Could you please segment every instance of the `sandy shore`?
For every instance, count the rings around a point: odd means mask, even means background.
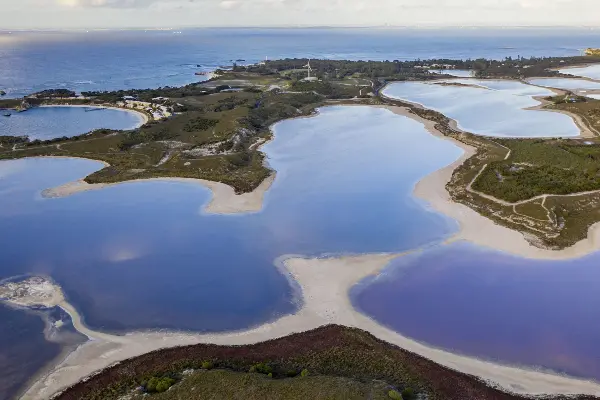
[[[443,135],[435,129],[435,123],[421,118],[402,107],[386,106],[379,106],[400,115],[410,118],[423,124],[430,133],[445,140],[449,140],[463,150],[464,154],[453,163],[425,177],[416,184],[414,191],[415,196],[427,202],[432,209],[457,221],[460,226],[459,232],[449,240],[449,242],[465,240],[478,245],[525,258],[546,259],[555,260],[579,258],[600,250],[600,223],[595,224],[590,228],[587,238],[566,249],[560,250],[549,250],[536,247],[530,244],[521,232],[499,225],[470,208],[464,205],[454,202],[445,188],[455,169],[474,154],[476,149],[463,143]]]
[[[210,214],[225,214],[248,213],[261,211],[263,206],[265,193],[268,191],[275,179],[276,174],[274,173],[265,180],[252,192],[238,195],[231,186],[222,183],[200,179],[186,178],[160,178],[140,179],[108,184],[90,184],[82,180],[67,183],[58,187],[47,189],[42,192],[42,196],[46,198],[59,198],[73,195],[78,193],[103,189],[108,187],[126,184],[135,182],[164,181],[199,184],[206,187],[212,191],[212,199],[203,208],[202,212]]]
[[[514,392],[529,394],[600,394],[600,384],[537,371],[495,364],[454,354],[427,346],[405,337],[377,323],[353,309],[348,293],[349,289],[366,277],[377,274],[397,255],[380,254],[326,259],[287,258],[283,262],[283,267],[298,284],[302,292],[304,306],[297,314],[285,316],[274,322],[244,331],[214,334],[168,333],[132,333],[121,337],[92,331],[84,326],[78,312],[64,300],[58,305],[71,315],[75,327],[91,339],[80,347],[50,372],[35,383],[21,399],[28,400],[46,399],[54,393],[79,381],[89,375],[122,360],[162,348],[199,343],[211,343],[223,345],[235,345],[252,344],[312,329],[332,323],[363,329],[384,340],[456,370],[481,377]]]
[[[140,122],[135,126],[127,129],[132,129],[137,128],[149,122],[149,118],[147,114],[137,110],[128,108],[111,106],[95,105],[89,106],[91,105],[40,105],[39,108],[62,107],[88,108],[100,108],[117,110],[125,112],[129,112],[134,114],[140,117]]]
[[[160,348],[199,343],[209,343],[233,345],[255,343],[308,330],[330,323],[359,327],[382,339],[459,371],[479,376],[514,392],[532,394],[587,394],[600,395],[600,387],[597,383],[513,367],[498,365],[432,348],[416,342],[380,325],[353,309],[348,294],[349,289],[368,276],[376,274],[398,255],[381,254],[329,259],[316,259],[288,258],[280,266],[301,288],[304,306],[297,314],[285,316],[274,322],[244,331],[209,335],[186,333],[134,333],[118,336],[92,331],[84,326],[75,308],[63,300],[59,305],[72,316],[74,327],[92,339],[72,353],[60,364],[31,387],[23,399],[42,399],[113,363]],[[467,240],[473,243],[528,258],[558,259],[579,257],[600,248],[597,232],[600,224],[590,229],[590,238],[562,251],[543,250],[530,245],[521,233],[498,225],[469,208],[453,202],[444,188],[455,168],[472,155],[476,149],[442,135],[436,130],[432,121],[424,120],[401,107],[379,106],[402,116],[408,117],[422,123],[430,133],[445,140],[450,140],[463,149],[464,154],[453,163],[421,180],[415,187],[415,195],[427,201],[433,209],[458,221],[461,227],[460,232],[450,240]],[[191,180],[213,188],[214,198],[207,207],[206,212],[238,212],[242,208],[260,207],[262,196],[272,182],[265,182],[256,198],[232,201],[233,189],[219,188],[219,183]],[[72,194],[84,190],[92,190],[79,182],[46,191],[45,196]],[[106,186],[87,185],[99,189]]]

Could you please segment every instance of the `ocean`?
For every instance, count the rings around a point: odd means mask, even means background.
[[[581,54],[582,49],[589,47],[600,47],[600,31],[587,29],[502,29],[498,30],[476,29],[397,29],[363,28],[359,29],[190,29],[175,33],[171,31],[19,32],[0,32],[0,90],[5,90],[9,97],[18,97],[36,91],[53,88],[66,88],[79,91],[178,86],[202,79],[195,72],[230,66],[234,63],[253,63],[267,58],[274,59],[299,57],[361,60],[407,60],[437,58],[464,59],[481,57],[499,59],[506,57],[572,56]]]

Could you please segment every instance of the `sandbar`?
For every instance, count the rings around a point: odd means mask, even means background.
[[[213,214],[227,214],[252,213],[261,211],[263,207],[265,193],[268,191],[275,179],[276,174],[272,173],[269,177],[262,182],[256,189],[251,192],[237,195],[231,186],[218,182],[192,178],[158,178],[138,179],[115,183],[103,184],[105,183],[91,184],[87,183],[83,179],[67,183],[60,186],[42,191],[43,198],[58,198],[70,196],[79,193],[90,191],[99,190],[109,187],[137,182],[161,181],[200,184],[210,190],[212,194],[211,200],[202,208],[202,213]]]
[[[252,344],[312,329],[332,323],[360,328],[384,340],[458,371],[478,376],[509,391],[525,394],[579,394],[600,395],[600,384],[593,382],[530,369],[501,365],[455,354],[419,343],[379,324],[353,308],[348,293],[351,288],[368,276],[376,275],[400,254],[373,254],[369,255],[310,259],[298,257],[285,257],[277,260],[276,264],[300,289],[303,306],[296,314],[284,316],[277,320],[248,330],[213,334],[198,334],[182,332],[137,332],[119,336],[93,331],[85,326],[75,308],[63,299],[58,305],[71,315],[75,328],[90,339],[29,388],[23,399],[44,399],[92,374],[117,362],[162,348],[201,343],[228,345]],[[421,118],[401,106],[377,106],[422,123],[431,134],[452,142],[463,149],[463,155],[453,163],[424,178],[415,185],[414,194],[428,203],[432,209],[457,220],[462,228],[450,241],[463,240],[527,258],[560,259],[580,257],[599,248],[598,234],[600,223],[591,228],[588,238],[567,249],[558,251],[541,249],[532,246],[520,232],[499,225],[466,206],[453,202],[445,188],[456,168],[476,152],[474,148],[443,135],[435,129],[435,123]],[[271,183],[267,181],[256,198],[241,200],[225,205],[227,198],[234,196],[233,189],[220,183],[191,180],[209,186],[215,195],[205,211],[239,212],[243,205],[248,208],[262,206],[262,196]],[[63,185],[61,190],[51,188],[45,195],[67,195],[82,191],[83,184],[71,185],[79,188],[74,190]],[[108,185],[88,185],[99,189]]]
[[[302,294],[303,306],[296,314],[284,316],[273,322],[243,331],[211,334],[198,334],[178,332],[139,332],[118,336],[92,331],[84,326],[77,311],[63,299],[58,305],[71,315],[74,326],[90,339],[30,387],[23,396],[23,400],[47,399],[55,393],[102,369],[120,361],[162,348],[202,343],[209,343],[221,345],[236,345],[253,344],[330,324],[338,324],[362,329],[381,339],[458,371],[478,376],[511,392],[526,394],[600,394],[600,383],[562,376],[535,370],[496,364],[430,347],[403,336],[379,324],[353,308],[348,293],[349,289],[366,277],[376,275],[398,255],[388,254],[373,254],[369,255],[310,259],[292,257],[279,259],[280,265],[297,283]]]

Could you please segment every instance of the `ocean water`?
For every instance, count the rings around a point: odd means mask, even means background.
[[[354,305],[380,322],[409,337],[454,352],[515,365],[536,366],[575,376],[600,380],[600,348],[596,345],[600,332],[600,323],[597,312],[600,302],[598,287],[600,283],[600,254],[593,254],[584,258],[565,261],[538,261],[514,257],[465,243],[459,243],[448,246],[442,246],[420,253],[398,259],[378,278],[366,281],[351,291]]]
[[[561,89],[572,90],[579,90],[583,89],[594,90],[600,90],[600,82],[596,82],[582,79],[551,78],[550,78],[544,78],[540,79],[533,79],[529,80],[530,84]]]
[[[0,135],[15,136],[27,136],[31,139],[49,140],[53,138],[67,136],[67,137],[76,136],[99,128],[118,129],[126,130],[135,128],[143,124],[144,120],[142,116],[136,113],[122,110],[93,108],[71,107],[36,107],[20,113],[12,112],[10,117],[0,117]],[[94,110],[89,112],[85,110]]]
[[[504,29],[500,30],[478,29],[365,29],[187,29],[178,34],[167,31],[32,32],[0,32],[0,90],[8,91],[8,97],[17,97],[36,91],[52,88],[67,88],[79,91],[92,90],[109,90],[183,85],[201,79],[193,74],[197,71],[207,71],[222,66],[229,66],[237,59],[243,64],[264,60],[291,57],[330,58],[338,59],[407,60],[437,58],[463,59],[480,57],[501,59],[505,57],[556,56],[580,55],[582,49],[592,46],[600,47],[600,31],[587,29]]]
[[[388,85],[383,92],[387,97],[418,103],[426,107],[440,112],[456,120],[461,129],[476,134],[499,137],[560,137],[577,136],[581,133],[572,118],[563,114],[526,109],[540,104],[533,96],[552,96],[553,91],[515,81],[497,81],[470,79],[454,79],[448,82],[481,86],[482,87],[448,86],[419,82],[399,82]]]

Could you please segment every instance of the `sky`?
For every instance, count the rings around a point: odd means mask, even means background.
[[[600,26],[600,0],[0,0],[0,29],[72,29],[153,27],[160,28],[195,26],[380,26],[386,25],[397,26]]]

